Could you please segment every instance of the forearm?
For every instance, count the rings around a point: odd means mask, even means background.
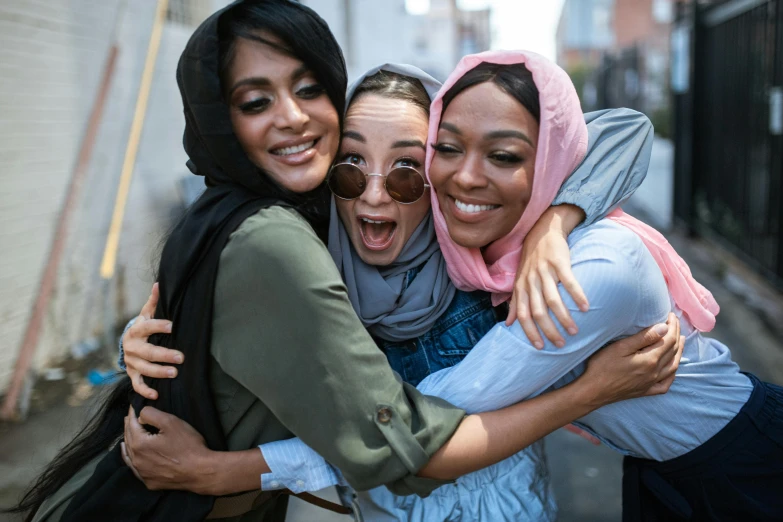
[[[450,440],[441,447],[418,474],[423,477],[444,480],[450,480],[491,465],[511,456],[557,429],[587,414],[601,406],[595,394],[577,380],[569,385],[498,411],[469,415],[462,422]]]
[[[543,232],[553,230],[561,232],[565,238],[581,223],[585,220],[586,215],[583,209],[573,204],[562,204],[551,207],[543,214],[534,228],[539,229]]]
[[[192,477],[193,483],[184,488],[200,494],[216,496],[225,495],[260,489],[261,480],[260,475],[271,472],[261,452],[257,447],[249,450],[224,452],[212,451],[207,452],[204,456],[197,459],[195,471]]]

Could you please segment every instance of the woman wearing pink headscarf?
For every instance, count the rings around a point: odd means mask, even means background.
[[[561,349],[547,341],[542,351],[534,348],[518,323],[494,327],[458,366],[431,375],[419,387],[475,411],[492,410],[567,384],[584,371],[586,359],[610,341],[635,333],[644,325],[659,321],[672,311],[678,315],[687,338],[677,377],[666,395],[629,400],[605,406],[580,419],[579,425],[624,455],[624,520],[783,520],[783,389],[741,372],[726,346],[701,334],[713,328],[718,307],[710,292],[694,280],[688,267],[659,232],[618,210],[605,219],[576,230],[568,239],[574,276],[581,282],[591,307],[583,312],[563,289],[559,290],[579,332]],[[452,279],[458,288],[492,292],[495,303],[507,301],[512,291],[523,239],[548,206],[568,174],[584,159],[588,133],[574,87],[564,70],[533,52],[492,52],[464,57],[432,104],[427,163],[437,235]]]

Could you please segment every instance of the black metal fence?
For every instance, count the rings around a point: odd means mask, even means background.
[[[783,286],[783,0],[731,0],[707,4],[693,3],[682,8],[676,24],[690,35],[690,76],[687,89],[675,94],[675,214],[687,223],[692,231],[718,241],[738,253],[776,285]]]

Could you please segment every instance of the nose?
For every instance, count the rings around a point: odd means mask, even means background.
[[[488,181],[483,169],[483,162],[480,154],[475,153],[466,155],[463,162],[457,166],[456,172],[453,176],[453,182],[461,189],[467,191],[487,187]]]
[[[367,177],[367,187],[360,197],[360,200],[370,206],[377,207],[391,203],[392,200],[385,187],[385,176],[376,174],[369,174]]]
[[[275,121],[276,128],[285,129],[289,129],[296,133],[301,132],[309,121],[309,116],[304,112],[296,99],[293,96],[287,95],[280,98],[276,108]]]

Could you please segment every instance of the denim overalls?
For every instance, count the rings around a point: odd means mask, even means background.
[[[492,306],[489,294],[481,291],[465,292],[458,290],[446,312],[440,317],[428,332],[417,338],[403,342],[392,342],[376,338],[376,343],[385,354],[391,367],[407,382],[415,386],[431,373],[454,365],[460,362],[470,350],[500,319]]]
[[[454,483],[437,488],[429,497],[421,498],[414,495],[405,497],[392,495],[387,488],[381,487],[365,492],[357,492],[353,498],[345,501],[358,507],[357,520],[380,522],[404,521],[408,522],[461,521],[485,520],[495,522],[548,522],[556,519],[557,508],[551,487],[544,449],[543,441],[538,441],[515,455],[494,465],[458,478]],[[390,365],[406,382],[417,385],[428,375],[459,363],[482,337],[498,322],[506,318],[507,309],[505,305],[496,309],[492,307],[490,294],[481,291],[465,292],[458,290],[447,310],[427,333],[405,342],[392,342],[377,338],[376,342],[387,357]],[[410,284],[418,270],[409,271],[406,286]]]

